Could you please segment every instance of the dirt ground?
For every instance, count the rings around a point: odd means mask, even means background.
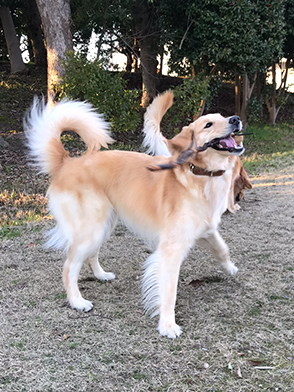
[[[69,308],[66,301],[61,274],[64,257],[60,252],[45,250],[42,245],[44,232],[53,225],[52,221],[43,221],[22,226],[20,237],[1,240],[0,251],[0,391],[166,391],[174,392],[189,391],[233,392],[244,391],[293,391],[294,379],[294,321],[293,312],[294,290],[294,166],[286,170],[253,178],[254,189],[246,192],[244,201],[240,203],[242,209],[235,214],[224,214],[220,231],[230,248],[232,258],[240,271],[233,277],[226,276],[206,252],[195,247],[190,253],[181,270],[176,309],[176,320],[184,328],[180,339],[170,340],[160,336],[156,330],[157,319],[150,319],[142,313],[140,286],[143,262],[148,256],[148,251],[143,243],[120,225],[101,251],[101,260],[106,270],[116,273],[115,281],[105,283],[95,280],[85,265],[80,276],[79,285],[84,297],[93,301],[94,307],[90,313],[81,313]]]

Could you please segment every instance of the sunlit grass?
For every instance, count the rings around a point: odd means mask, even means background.
[[[29,222],[36,222],[45,219],[52,219],[52,216],[48,215],[47,209],[48,199],[41,194],[26,195],[23,193],[14,191],[10,192],[5,191],[0,194],[0,205],[1,209],[0,220],[0,236],[3,237],[12,238],[18,235],[19,231],[18,227]]]
[[[290,151],[281,153],[279,152],[271,154],[259,154],[255,153],[249,156],[245,156],[243,159],[243,165],[246,171],[251,174],[257,174],[263,171],[280,170],[288,167],[294,164],[294,150]]]
[[[245,139],[244,144],[246,151],[243,157],[243,163],[246,171],[247,171],[251,174],[257,174],[263,171],[268,171],[276,169],[282,169],[294,164],[294,124],[280,124],[273,127],[262,124],[256,124],[252,126],[248,126],[246,132],[253,132],[253,135],[247,136]]]

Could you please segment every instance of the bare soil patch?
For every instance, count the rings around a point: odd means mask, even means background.
[[[194,247],[181,269],[176,310],[177,322],[184,328],[180,339],[172,340],[161,337],[155,330],[157,320],[143,316],[140,294],[140,283],[143,262],[148,256],[148,251],[143,243],[119,225],[114,234],[101,250],[101,260],[106,270],[116,273],[115,281],[104,283],[95,280],[86,266],[82,269],[79,284],[84,297],[94,301],[94,310],[88,313],[81,313],[68,308],[61,276],[64,255],[59,252],[44,250],[42,246],[44,232],[54,223],[46,221],[22,226],[19,237],[1,240],[0,253],[0,309],[1,315],[0,334],[0,391],[187,391],[293,391],[294,379],[294,337],[293,333],[294,261],[294,168],[253,178],[254,189],[246,193],[246,199],[240,203],[243,208],[234,215],[224,214],[220,231],[230,248],[232,258],[240,269],[235,277],[227,277],[204,250]],[[197,280],[203,282],[199,285],[188,284]]]

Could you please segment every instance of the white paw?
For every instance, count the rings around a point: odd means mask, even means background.
[[[86,312],[90,311],[93,307],[93,306],[92,302],[84,299],[85,298],[79,297],[74,299],[69,300],[69,302],[72,308],[76,309],[80,311],[84,311]]]
[[[175,323],[171,325],[164,325],[161,323],[160,322],[157,328],[157,329],[162,336],[166,336],[169,338],[175,339],[175,338],[179,337],[182,332],[181,327],[176,324]]]
[[[235,211],[237,211],[241,209],[241,207],[237,204],[236,203],[234,207]]]
[[[235,213],[237,211],[241,209],[241,208],[238,204],[234,204],[232,207],[228,207],[228,209],[231,213]]]
[[[99,280],[106,281],[107,281],[115,279],[115,274],[114,274],[110,272],[105,272],[102,274],[100,274],[95,277]]]
[[[226,263],[222,264],[223,268],[231,275],[233,275],[237,273],[238,271],[238,269],[233,263],[229,262],[231,263]]]

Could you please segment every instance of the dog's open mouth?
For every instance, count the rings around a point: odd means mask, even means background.
[[[245,150],[242,144],[238,145],[235,140],[233,136],[234,136],[234,133],[231,133],[225,137],[221,138],[217,138],[213,139],[210,143],[210,147],[211,147],[216,150],[223,151],[227,151],[234,154],[241,155],[244,151]]]

